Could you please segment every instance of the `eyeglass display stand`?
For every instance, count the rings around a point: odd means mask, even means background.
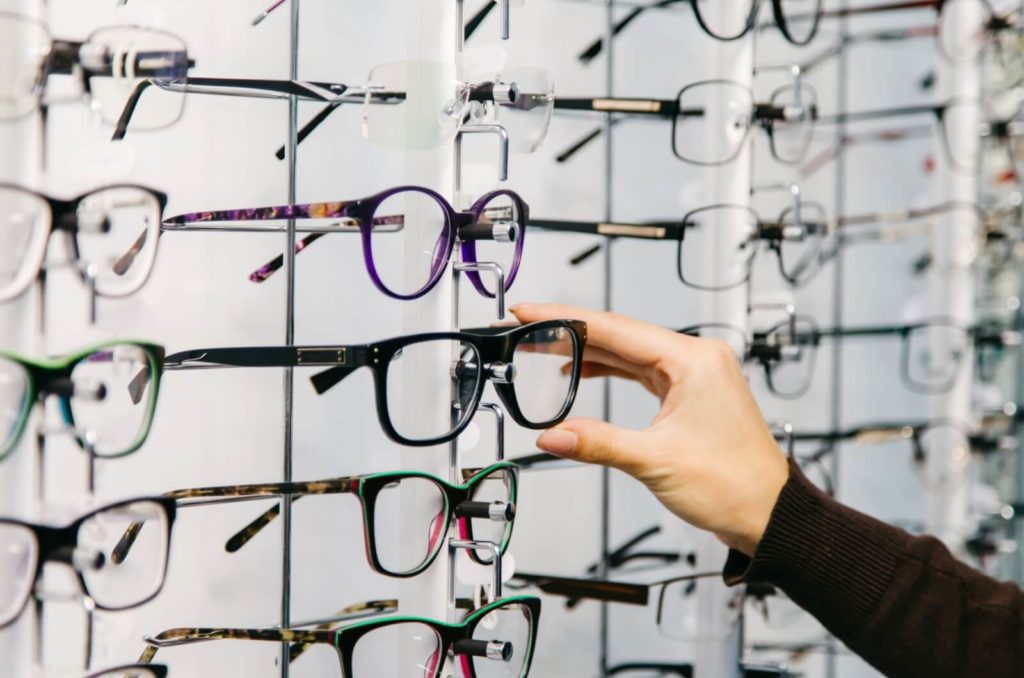
[[[973,266],[964,258],[975,246],[977,236],[972,221],[955,210],[939,224],[934,240],[933,263],[928,272],[928,296],[936,305],[934,312],[969,324],[975,320],[976,291]],[[962,540],[967,531],[969,483],[969,450],[951,438],[927,452],[925,472],[928,484],[933,490],[926,495],[926,530],[944,540],[954,550],[962,550]],[[962,128],[948,130],[951,138],[974,144],[975,158],[980,150],[979,130],[982,119],[979,99],[981,92],[980,69],[975,59],[959,66],[939,57],[935,60],[939,84],[946,88],[945,97],[963,97],[977,102],[971,116],[955,116],[951,124]],[[971,422],[971,396],[973,377],[973,359],[962,360],[960,375],[950,392],[930,397],[930,417]],[[979,196],[978,173],[951,167],[937,139],[933,153],[938,161],[937,192],[944,200],[976,203]],[[971,26],[979,25],[974,14],[983,12],[983,3],[948,3],[942,10],[960,15],[943,23],[948,29],[962,33],[951,38],[968,44],[973,37]],[[941,344],[947,339],[937,332],[930,349],[934,355],[943,355],[950,348]]]

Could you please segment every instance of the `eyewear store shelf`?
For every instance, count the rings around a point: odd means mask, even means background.
[[[775,587],[723,584],[726,547],[678,519],[623,473],[539,454],[536,436],[575,415],[643,428],[659,413],[655,397],[594,363],[602,351],[572,308],[609,310],[731,345],[780,447],[816,486],[857,509],[914,533],[939,535],[964,560],[996,578],[1024,583],[1019,403],[1024,399],[1020,360],[1024,45],[1019,5],[985,0],[632,1],[384,0],[359,6],[325,0],[202,2],[198,0],[0,0],[0,678],[417,677],[619,676],[623,678],[789,676],[848,678],[879,675]],[[569,309],[556,319],[519,325],[510,309],[525,302],[557,302]]]

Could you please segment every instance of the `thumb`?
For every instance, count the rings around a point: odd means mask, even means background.
[[[535,441],[539,448],[554,455],[583,462],[614,467],[631,474],[636,474],[642,464],[642,432],[616,426],[604,421],[586,418],[574,418],[565,421],[556,427],[545,432]]]

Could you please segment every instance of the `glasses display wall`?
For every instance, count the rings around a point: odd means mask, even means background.
[[[582,378],[588,326],[573,317],[518,326],[508,310],[514,303],[543,300],[615,311],[732,345],[780,445],[817,485],[854,507],[915,532],[932,532],[988,573],[1024,582],[1024,562],[1016,551],[1024,486],[1016,434],[1021,393],[1020,278],[1022,7],[992,0],[741,2],[597,0],[384,0],[359,7],[321,0],[216,3],[156,0],[6,0],[0,3],[0,649],[0,676],[624,676],[867,676],[876,674],[775,589],[722,584],[725,547],[672,517],[634,481],[614,471],[554,461],[534,449],[536,434],[573,414],[644,426],[658,406],[632,383]]]

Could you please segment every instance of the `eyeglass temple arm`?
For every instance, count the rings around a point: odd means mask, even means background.
[[[565,220],[530,218],[526,225],[531,227],[558,232],[570,232],[605,236],[610,237],[624,237],[651,240],[681,240],[684,227],[679,221],[672,222],[664,221],[651,221],[630,223],[608,222],[596,222]]]
[[[557,109],[618,113],[623,115],[611,119],[610,124],[614,126],[636,115],[653,116],[670,119],[674,117],[698,117],[703,115],[703,109],[686,109],[679,111],[677,101],[636,99],[568,99],[556,98],[554,106]],[[555,159],[559,163],[564,163],[601,135],[604,129],[604,125],[596,128],[558,154]],[[647,104],[648,110],[637,110],[628,108],[632,106],[640,106]],[[657,106],[661,106],[659,110],[652,110]],[[669,106],[672,112],[663,108]],[[586,102],[590,102],[589,107]]]
[[[533,586],[548,594],[563,596],[572,600],[587,599],[644,606],[649,602],[649,586],[644,584],[627,583],[544,575],[524,572],[516,572],[513,578]]]
[[[154,636],[143,636],[148,646],[140,657],[141,664],[150,662],[158,649],[214,640],[251,640],[256,641],[319,644],[334,644],[335,631],[323,630],[311,630],[307,631],[294,629],[264,628],[257,629],[181,627],[165,630]]]
[[[326,106],[297,131],[296,143],[300,144],[322,124],[340,106],[346,104],[361,104],[365,103],[365,98],[358,102],[353,100],[332,102]],[[404,102],[404,94],[389,93],[384,95],[370,93],[369,96],[371,105],[378,104],[383,105]],[[284,160],[286,153],[286,145],[281,145],[275,152],[275,157],[280,160]]]
[[[182,489],[164,493],[163,497],[176,499],[179,508],[185,508],[290,495],[296,500],[302,496],[347,493],[357,491],[358,477],[342,477],[322,481],[237,485]],[[128,527],[112,551],[111,558],[116,565],[123,562],[142,529],[145,522],[133,522]]]
[[[326,620],[316,625],[313,630],[334,630],[348,621],[386,614],[397,611],[398,607],[398,600],[376,600],[349,606],[339,611],[334,618]],[[304,652],[312,647],[313,643],[296,642],[289,647],[289,662],[293,662],[301,656]],[[300,623],[296,626],[304,626],[309,625]]]
[[[468,40],[476,31],[489,14],[493,11],[498,4],[497,0],[489,0],[477,13],[466,22],[464,29],[464,40]]]
[[[843,112],[818,116],[817,122],[840,124],[854,122],[927,114],[940,115],[947,107],[943,104],[937,105],[921,105],[859,111]]]
[[[660,533],[661,529],[659,525],[654,525],[641,531],[632,537],[628,539],[621,545],[607,554],[607,562],[610,567],[615,567],[629,552],[632,548],[650,537]],[[599,563],[593,563],[586,568],[587,574],[596,574],[599,568]]]
[[[660,0],[654,4],[635,7],[612,26],[611,36],[615,37],[624,29],[646,10],[653,9],[661,9],[680,2],[684,2],[686,0]],[[587,64],[602,52],[604,48],[604,37],[600,37],[584,49],[577,57],[582,63]]]
[[[277,0],[273,4],[259,14],[252,20],[251,25],[256,26],[261,23],[273,12],[278,8],[283,5],[286,0]]]

